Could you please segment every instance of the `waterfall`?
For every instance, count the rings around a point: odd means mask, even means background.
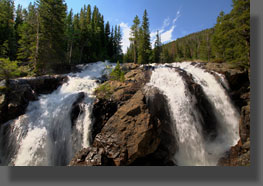
[[[94,98],[92,93],[97,86],[97,79],[103,75],[106,63],[99,62],[82,66],[82,72],[68,74],[69,81],[50,94],[40,96],[38,101],[30,102],[28,106],[25,114],[11,121],[2,126],[1,135],[2,153],[2,163],[6,165],[25,166],[55,166],[67,165],[77,151],[89,146],[89,136],[91,125],[91,111]],[[72,106],[77,99],[82,95],[84,94],[84,98],[81,103],[82,111],[76,120],[75,125],[72,124],[70,114],[71,116]]]
[[[239,139],[238,130],[239,132],[239,115],[222,85],[216,79],[213,75],[201,68],[190,63],[185,62],[183,63],[178,63],[168,64],[172,66],[162,65],[155,65],[155,69],[152,74],[150,82],[146,85],[155,87],[161,90],[168,100],[174,128],[174,132],[178,145],[178,149],[174,156],[174,159],[178,165],[185,166],[193,165],[202,166],[211,166],[216,165],[220,157],[232,146],[236,144]],[[186,71],[189,76],[191,75],[195,83],[201,86],[209,102],[211,103],[213,110],[209,111],[214,113],[218,122],[217,131],[216,139],[210,140],[203,136],[201,123],[203,120],[202,116],[195,107],[198,98],[191,94],[187,88],[186,83],[178,70]],[[222,83],[226,84],[225,79],[221,76]],[[177,70],[171,68],[171,66],[179,69]]]
[[[90,146],[91,139],[92,117],[92,106],[94,99],[93,92],[98,85],[97,81],[105,72],[107,63],[99,62],[86,65],[80,65],[81,72],[68,74],[69,80],[52,93],[47,95],[41,95],[38,101],[30,102],[24,115],[19,116],[17,119],[11,120],[1,126],[0,135],[0,147],[1,163],[4,165],[27,166],[60,166],[67,165],[74,155],[83,148]],[[159,65],[153,64],[153,69],[150,81],[146,86],[158,88],[164,94],[167,99],[171,120],[171,124],[172,132],[176,141],[176,151],[173,157],[176,164],[180,166],[211,166],[216,165],[218,161],[230,147],[236,144],[239,139],[239,115],[232,103],[227,93],[228,85],[223,75],[218,74],[215,72],[210,73],[203,69],[199,65],[186,62],[181,63],[176,63]],[[200,106],[200,98],[191,87],[194,85],[199,88],[197,90],[202,93],[202,98],[210,108],[204,112]],[[75,103],[81,110],[73,121],[71,115],[74,110]],[[217,127],[215,131],[210,130],[209,126]],[[207,116],[213,116],[213,119],[207,121]],[[205,127],[209,128],[207,131]]]

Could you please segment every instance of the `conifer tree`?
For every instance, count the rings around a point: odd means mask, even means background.
[[[153,62],[158,63],[159,63],[161,62],[160,58],[162,50],[161,37],[160,39],[159,31],[157,31],[156,40],[154,45],[153,56],[154,54],[153,59],[154,57]]]
[[[12,0],[1,0],[0,3],[0,57],[4,57],[9,58],[13,61],[16,57],[16,43],[15,30],[14,25],[15,27],[14,14],[14,1]]]
[[[143,19],[140,31],[139,33],[140,37],[139,51],[139,55],[138,62],[141,64],[149,63],[149,61],[151,50],[150,36],[149,27],[149,21],[147,11],[145,10],[144,12]]]
[[[140,40],[139,42],[140,37],[139,39],[140,24],[140,20],[138,16],[136,14],[136,16],[133,21],[133,24],[131,28],[131,37],[129,38],[132,44],[131,47],[132,45],[133,53],[133,57],[134,63],[137,63],[138,53],[139,44]]]
[[[58,65],[63,63],[66,61],[65,44],[65,27],[64,25],[66,17],[66,6],[63,0],[37,0],[39,15],[39,25],[40,29],[38,58],[37,61],[37,69],[40,73],[56,69]]]
[[[19,40],[18,42],[19,46],[17,55],[17,59],[25,62],[32,61],[34,61],[36,53],[35,54],[36,50],[37,30],[37,12],[36,5],[33,5],[31,2],[28,7],[28,10],[26,11],[24,20],[22,25],[20,26],[18,34],[20,39]]]

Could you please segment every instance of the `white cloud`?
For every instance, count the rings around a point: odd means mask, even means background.
[[[127,23],[123,23],[123,21],[120,25],[122,32],[122,49],[123,53],[126,53],[127,51],[127,49],[130,45],[130,39],[129,41],[130,35],[130,28]]]
[[[163,43],[168,42],[172,40],[172,34],[176,26],[174,25],[173,25],[170,30],[167,31],[161,34],[161,40]]]
[[[164,18],[163,24],[161,29],[159,29],[159,33],[161,38],[161,42],[163,43],[168,42],[173,40],[172,36],[174,29],[175,29],[177,20],[180,18],[181,14],[181,7],[176,13],[176,14],[175,18],[171,21],[169,17],[168,16],[165,20]],[[152,47],[154,47],[154,43],[156,40],[157,30],[153,30],[150,35],[151,37]],[[170,29],[168,30],[165,29],[170,26],[171,25]],[[172,22],[172,26],[171,24]]]

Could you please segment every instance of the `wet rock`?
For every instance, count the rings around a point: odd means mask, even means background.
[[[196,100],[195,106],[195,110],[199,112],[202,118],[201,121],[203,132],[203,136],[208,140],[213,140],[217,136],[217,132],[218,120],[214,112],[215,108],[213,106],[209,101],[203,90],[203,89],[200,85],[195,83],[192,76],[186,72],[182,70],[178,71],[186,83],[188,89],[191,94]]]
[[[229,89],[229,94],[232,100],[235,104],[240,112],[242,107],[247,105],[247,103],[248,99],[244,99],[243,95],[248,93],[249,91],[250,93],[250,82],[249,75],[248,71],[245,71],[237,69],[232,67],[231,64],[224,63],[218,64],[220,63],[207,63],[202,67],[210,71],[214,71],[224,75],[229,85],[230,91]]]
[[[1,93],[2,103],[0,103],[0,125],[6,122],[9,120],[14,119],[21,115],[25,113],[27,107],[30,101],[37,101],[39,94],[46,94],[50,93],[56,89],[67,80],[67,76],[61,75],[54,75],[52,76],[44,76],[33,78],[34,77],[28,78],[21,78],[9,80],[5,87],[7,87],[5,91]]]
[[[0,113],[0,123],[2,124],[9,120],[14,119],[19,116],[25,113],[27,107],[29,102],[37,100],[37,96],[36,94],[31,88],[28,84],[20,84],[10,88],[9,89],[6,93],[1,96],[4,100],[1,105],[0,108],[1,108]]]
[[[160,143],[156,151],[146,156],[141,158],[138,158],[130,165],[135,166],[168,166],[175,165],[173,158],[175,154],[178,149],[178,147],[175,136],[177,135],[177,133],[173,128],[168,104],[167,99],[157,88],[146,88],[145,90],[147,109],[148,107],[151,115],[156,117],[153,122],[160,122],[161,124],[160,128],[161,132],[160,135]]]
[[[107,157],[105,152],[103,148],[89,147],[84,149],[83,149],[76,154],[69,164],[69,166],[109,166],[114,165],[113,161]]]
[[[243,144],[247,142],[247,141],[250,136],[250,104],[248,105],[243,107],[241,112],[241,116],[239,126],[239,133],[240,135],[241,141]]]
[[[103,99],[97,99],[94,104],[93,108],[92,113],[94,120],[92,129],[91,133],[92,135],[92,139],[94,139],[97,134],[100,133],[101,130],[109,119],[109,118],[113,116],[113,114],[117,111],[118,107],[118,104],[115,102]]]
[[[71,113],[71,119],[72,127],[73,127],[79,115],[83,113],[83,110],[81,104],[84,98],[85,98],[85,94],[84,92],[80,92],[78,95],[78,96],[75,102],[73,103]]]
[[[242,107],[241,117],[240,119],[239,128],[240,138],[239,142],[228,151],[225,155],[225,156],[220,159],[218,165],[223,166],[249,166],[250,164],[250,103],[246,106]]]
[[[65,75],[47,75],[43,76],[26,78],[22,78],[11,80],[10,81],[10,87],[15,89],[17,85],[18,86],[23,84],[27,84],[38,94],[48,94],[52,92],[57,89],[57,88],[68,80],[67,76]]]

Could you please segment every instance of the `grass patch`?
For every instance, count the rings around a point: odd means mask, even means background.
[[[114,91],[114,87],[113,87],[107,82],[103,84],[102,84],[98,87],[95,89],[95,94],[96,94],[98,98],[103,99],[109,99],[113,93]]]

